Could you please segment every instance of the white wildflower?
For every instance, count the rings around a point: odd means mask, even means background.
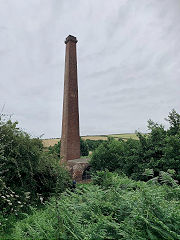
[[[26,195],[30,195],[30,192],[25,192],[24,194]]]
[[[41,203],[43,203],[43,197],[41,195],[40,198]]]

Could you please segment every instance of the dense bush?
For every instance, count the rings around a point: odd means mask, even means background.
[[[175,175],[176,179],[180,180],[180,115],[173,110],[171,111],[167,119],[170,124],[170,128],[166,130],[163,126],[156,123],[150,120],[148,122],[148,126],[150,133],[145,135],[140,133],[137,133],[139,140],[130,139],[126,141],[120,138],[119,141],[112,140],[106,142],[102,144],[93,152],[91,162],[92,168],[94,171],[108,169],[112,171],[118,170],[135,179],[145,180],[145,177],[141,174],[148,168],[153,169],[156,175],[158,175],[160,171],[166,171],[169,169],[174,169],[176,174]]]
[[[88,146],[86,142],[86,141],[81,138],[80,139],[80,152],[81,156],[88,156],[89,155],[89,151]]]
[[[5,178],[6,185],[11,187],[18,186],[34,188],[33,170],[37,168],[37,165],[43,148],[41,140],[37,139],[31,139],[28,134],[20,130],[17,126],[17,122],[13,123],[12,121],[8,120],[6,123],[1,121],[0,126],[0,137],[1,141],[0,143],[3,154],[1,155],[0,164],[2,165],[1,170]]]
[[[108,141],[104,140],[96,140],[86,139],[85,141],[88,147],[89,151],[93,151],[101,144]]]
[[[0,119],[0,178],[1,182],[0,193],[0,207],[4,213],[12,212],[12,208],[17,210],[18,202],[25,202],[26,198],[27,191],[29,194],[28,199],[29,197],[32,203],[32,200],[36,201],[40,198],[38,197],[45,198],[58,191],[62,192],[66,188],[69,183],[69,176],[67,172],[60,166],[58,158],[51,154],[44,152],[42,142],[40,139],[35,139],[31,138],[28,134],[18,128],[17,122],[13,122],[10,120],[7,121]],[[19,198],[16,202],[16,196],[19,196]],[[11,196],[7,200],[6,196]],[[25,204],[18,204],[23,206]]]
[[[113,171],[120,167],[121,162],[119,159],[119,155],[120,157],[123,153],[123,146],[120,142],[113,140],[114,141],[109,141],[105,142],[98,147],[92,154],[91,165],[94,170],[103,170],[107,168],[108,169],[111,171]]]
[[[150,182],[138,182],[131,180],[126,177],[120,177],[117,173],[105,172],[98,172],[94,181],[95,185],[87,185],[81,186],[73,193],[68,191],[62,195],[60,200],[52,199],[51,203],[47,204],[45,210],[34,211],[33,215],[29,216],[25,219],[17,223],[13,235],[15,239],[67,239],[72,240],[76,239],[83,240],[105,239],[144,240],[148,239],[163,240],[176,240],[180,239],[180,231],[179,227],[180,221],[180,190],[177,184],[171,187],[165,184],[161,185]]]
[[[149,167],[144,163],[142,166],[139,156],[139,141],[131,139],[128,139],[127,141],[120,139],[120,141],[114,140],[109,141],[105,142],[98,147],[92,154],[91,161],[90,163],[93,171],[103,170],[108,169],[111,171],[117,171],[124,173],[129,176],[133,175],[138,178],[142,178],[142,172],[144,172],[144,168],[145,169]]]
[[[52,146],[49,146],[48,150],[49,152],[50,153],[57,156],[59,159],[60,157],[60,151],[61,145],[61,141],[58,142],[58,143]]]

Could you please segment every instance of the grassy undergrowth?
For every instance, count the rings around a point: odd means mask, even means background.
[[[180,187],[174,182],[167,182],[161,185],[152,181],[147,183],[143,182],[130,180],[130,178],[118,176],[118,174],[105,171],[97,173],[93,184],[83,185],[79,185],[75,192],[67,191],[61,195],[60,199],[54,198],[41,210],[32,210],[33,214],[20,221],[16,224],[12,235],[14,239],[66,239],[91,240],[111,239],[140,240],[150,239],[155,240],[176,240],[180,239]]]

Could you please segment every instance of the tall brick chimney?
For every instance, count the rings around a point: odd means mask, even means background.
[[[80,158],[80,145],[79,124],[79,120],[78,97],[78,93],[77,72],[77,68],[76,45],[77,41],[76,37],[70,35],[66,38],[65,42],[66,46],[65,66],[64,85],[64,89],[63,112],[62,126],[61,145],[61,150],[60,154],[62,159],[60,163],[65,163],[69,160],[77,159]]]

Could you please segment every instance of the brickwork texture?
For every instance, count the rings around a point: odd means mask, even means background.
[[[62,126],[61,145],[61,159],[62,157],[61,163],[68,163],[66,161],[80,158],[80,144],[79,123],[79,119],[78,96],[78,92],[77,69],[77,64],[76,45],[77,41],[76,37],[69,35],[66,39],[65,43],[66,45],[65,65],[64,86],[63,112]]]

